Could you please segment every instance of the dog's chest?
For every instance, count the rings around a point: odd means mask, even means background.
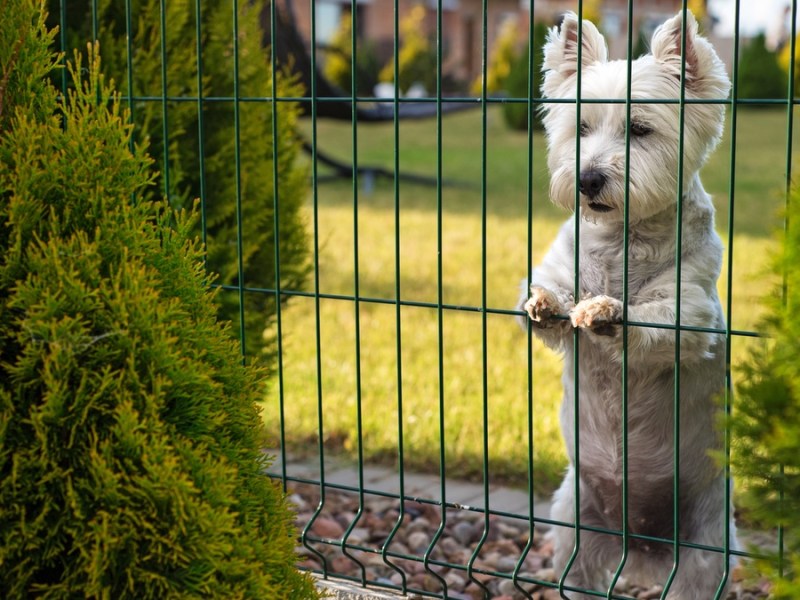
[[[629,298],[634,295],[651,280],[665,271],[674,268],[674,244],[655,244],[632,236],[628,244],[628,256],[627,265],[623,260],[623,243],[619,240],[597,240],[592,238],[582,241],[579,266],[581,275],[581,293],[583,297],[601,295],[605,295],[622,299],[627,274],[627,289]]]

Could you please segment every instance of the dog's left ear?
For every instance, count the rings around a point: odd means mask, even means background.
[[[565,81],[576,75],[578,68],[578,48],[580,44],[581,63],[582,69],[597,63],[605,63],[607,59],[607,49],[605,39],[593,23],[584,19],[580,27],[578,17],[575,13],[567,11],[559,28],[553,28],[549,31],[544,49],[543,71],[545,75],[542,90],[546,97],[554,97],[558,95],[558,88]]]
[[[685,83],[686,89],[701,97],[714,98],[727,98],[730,84],[724,65],[709,42],[698,33],[698,25],[692,13],[687,10],[685,28],[681,12],[657,28],[652,37],[651,46],[653,57],[664,66],[673,77],[680,81],[682,67],[681,42],[685,30]]]

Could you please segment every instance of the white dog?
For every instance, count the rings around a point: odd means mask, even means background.
[[[697,99],[724,101],[731,86],[723,65],[689,13],[685,27],[685,86],[683,174],[679,189],[679,158],[682,18],[679,14],[654,31],[651,53],[632,62],[630,123],[626,120],[627,61],[608,61],[605,39],[589,21],[583,21],[581,66],[581,122],[576,121],[578,18],[571,13],[549,33],[545,49],[543,97],[568,101],[546,104],[544,118],[548,143],[552,201],[573,210],[577,175],[580,202],[579,241],[579,301],[575,301],[575,216],[565,223],[541,264],[535,268],[521,302],[539,339],[564,354],[562,425],[571,465],[554,499],[552,518],[574,524],[576,477],[579,483],[580,548],[565,577],[566,585],[607,593],[610,573],[617,569],[623,554],[623,537],[596,529],[621,531],[623,503],[623,352],[627,363],[627,476],[628,552],[623,573],[627,580],[665,585],[674,566],[673,544],[646,538],[674,539],[674,521],[676,321],[679,325],[679,384],[678,529],[680,542],[718,547],[724,545],[726,480],[709,452],[721,444],[715,429],[716,396],[723,390],[725,371],[724,319],[715,287],[722,261],[722,244],[714,229],[714,209],[697,173],[721,136],[725,109],[721,103],[691,103]],[[729,564],[722,553],[682,546],[667,599],[708,600],[713,599]],[[575,527],[554,527],[556,573],[567,567],[575,545]],[[623,304],[626,127],[629,131],[627,310]],[[676,285],[677,195],[682,194],[679,305]],[[575,409],[578,414],[579,457],[575,455]],[[734,523],[728,523],[731,547],[736,548]],[[577,370],[573,327],[579,330]],[[624,102],[594,104],[590,100],[615,99]],[[575,399],[575,373],[579,374],[579,398]],[[572,591],[567,596],[583,599],[591,596]],[[576,164],[576,138],[580,136],[580,157]]]

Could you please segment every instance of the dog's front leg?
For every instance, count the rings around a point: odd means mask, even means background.
[[[574,226],[571,220],[565,223],[541,263],[533,269],[530,279],[523,282],[519,308],[527,312],[529,318],[523,322],[526,328],[529,324],[534,334],[552,349],[559,351],[564,350],[564,344],[571,335],[571,324],[567,315],[574,305],[572,290],[574,259]]]
[[[628,330],[628,350],[639,355],[646,356],[651,364],[663,363],[668,364],[675,360],[675,300],[670,287],[641,290],[634,302],[628,304],[627,321],[632,324]],[[620,300],[602,295],[582,300],[569,312],[572,326],[592,331],[595,342],[606,345],[610,357],[621,359],[621,327],[624,307]],[[717,298],[708,294],[699,286],[688,284],[681,287],[681,325],[708,328],[721,326],[721,315]],[[710,358],[713,347],[721,337],[712,333],[689,329],[681,331],[680,346],[683,363]]]
[[[567,317],[572,303],[569,293],[564,290],[554,291],[533,283],[530,288],[530,297],[523,303],[522,308],[528,313],[534,333],[551,348],[558,350],[562,349],[565,338],[569,333],[571,324]]]
[[[576,328],[584,328],[590,330],[597,335],[613,338],[617,336],[619,329],[618,325],[622,323],[623,305],[621,301],[606,295],[599,295],[582,300],[569,313],[572,326]]]

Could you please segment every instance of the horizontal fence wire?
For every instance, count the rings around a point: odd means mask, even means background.
[[[441,303],[412,300],[349,295],[345,294],[321,293],[293,290],[281,290],[281,296],[310,298],[362,303],[434,309],[438,309]],[[734,337],[763,337],[758,331],[727,329],[669,323],[645,322],[626,320],[625,324],[630,327],[636,327],[688,331],[717,334],[726,334],[729,330]],[[519,310],[489,306],[485,307],[465,304],[452,304],[441,302],[442,310],[514,316],[526,316],[529,314]],[[275,288],[260,288],[244,286],[244,291],[248,293],[274,295],[276,292]],[[238,291],[240,287],[222,284],[211,284],[211,288],[229,291]],[[554,315],[554,319],[568,320],[566,315]]]
[[[790,76],[786,98],[739,98],[739,0],[735,2],[735,36],[732,61],[732,90],[729,99],[687,99],[684,85],[686,64],[682,60],[680,98],[639,100],[631,97],[632,61],[627,64],[627,97],[620,99],[555,99],[541,97],[533,85],[534,51],[544,40],[534,38],[535,0],[528,12],[528,88],[525,97],[492,97],[487,87],[490,0],[481,0],[481,90],[477,96],[443,94],[444,37],[443,0],[427,3],[435,8],[436,94],[417,98],[403,98],[396,84],[392,96],[372,97],[358,95],[358,41],[355,33],[351,37],[352,73],[350,93],[339,98],[317,94],[317,78],[312,76],[307,94],[278,95],[276,82],[281,67],[273,44],[279,37],[276,2],[269,2],[271,95],[255,96],[240,93],[239,2],[232,0],[231,39],[232,96],[204,94],[204,37],[201,0],[195,0],[196,91],[172,94],[168,85],[169,33],[165,0],[159,2],[161,94],[140,94],[134,88],[134,45],[131,0],[125,0],[127,103],[134,123],[143,104],[160,105],[162,139],[170,140],[170,106],[189,103],[196,105],[202,240],[206,245],[208,224],[205,143],[207,138],[206,107],[227,102],[233,106],[233,156],[235,176],[237,283],[212,284],[224,294],[238,294],[240,343],[244,361],[249,346],[245,335],[246,297],[254,295],[274,297],[278,349],[274,368],[279,401],[280,473],[269,472],[289,492],[294,484],[316,487],[320,499],[299,534],[299,543],[320,561],[322,577],[338,577],[369,585],[432,597],[448,597],[448,583],[440,569],[461,572],[488,596],[487,578],[511,579],[520,593],[532,597],[525,584],[558,590],[562,595],[575,591],[606,598],[629,598],[608,590],[602,593],[569,586],[567,576],[581,547],[581,533],[603,534],[620,538],[623,551],[612,576],[615,583],[622,575],[632,541],[665,544],[672,548],[675,564],[664,589],[665,596],[680,568],[680,549],[691,549],[752,559],[765,556],[733,548],[728,526],[721,548],[680,539],[679,483],[680,335],[689,332],[725,335],[725,414],[733,412],[731,346],[735,338],[759,338],[760,332],[733,328],[734,217],[739,107],[758,106],[786,107],[788,126],[786,156],[786,203],[791,188],[794,107],[800,104]],[[622,347],[622,411],[627,416],[628,338],[631,328],[651,328],[675,331],[673,536],[663,537],[638,534],[628,528],[628,480],[622,476],[622,529],[616,530],[580,523],[580,482],[576,477],[574,521],[568,522],[534,514],[535,380],[531,330],[526,331],[527,474],[528,513],[522,514],[492,507],[489,420],[489,316],[528,317],[526,312],[493,305],[488,300],[488,141],[487,116],[492,106],[525,105],[530,116],[543,104],[575,104],[577,132],[581,126],[581,105],[614,104],[624,106],[629,126],[633,104],[677,105],[680,114],[679,183],[683,178],[683,125],[686,106],[709,104],[727,106],[731,139],[727,226],[727,292],[724,328],[692,326],[680,322],[681,294],[682,201],[680,183],[677,191],[676,288],[675,323],[639,322],[628,318],[628,256],[630,133],[625,132],[625,177]],[[279,116],[283,106],[302,104],[310,115],[310,220],[311,290],[288,289],[282,286],[280,245],[274,242],[275,278],[270,288],[248,285],[244,273],[244,237],[240,110],[244,104],[263,104],[271,106],[273,235],[278,241],[281,230],[280,167],[278,163],[280,137]],[[475,107],[481,111],[480,146],[480,264],[474,265],[481,282],[479,304],[445,303],[444,264],[443,136],[445,112],[448,106]],[[401,108],[406,105],[434,106],[436,149],[436,298],[428,301],[408,299],[401,284],[401,196]],[[451,477],[445,433],[448,426],[447,374],[445,367],[445,316],[453,311],[480,314],[481,360],[481,474],[482,506],[470,506],[450,500],[448,485]],[[353,257],[352,293],[327,293],[321,285],[320,145],[318,127],[320,105],[345,102],[351,106]],[[361,270],[365,257],[359,247],[361,191],[358,108],[377,106],[390,111],[392,163],[393,298],[362,295]],[[398,424],[396,456],[398,492],[370,488],[366,481],[362,419],[362,307],[366,305],[394,306],[394,330],[390,334],[396,356],[394,414]],[[403,308],[415,308],[435,313],[438,387],[434,404],[438,429],[437,470],[439,486],[425,495],[407,494],[404,416],[404,337],[415,333],[405,325]],[[326,413],[339,409],[326,403],[323,367],[322,304],[329,301],[353,304],[357,484],[343,484],[329,480],[326,439]],[[285,302],[301,298],[313,301],[317,427],[313,451],[318,463],[318,477],[295,476],[288,470],[283,339],[287,336],[282,315]],[[575,531],[575,547],[566,567],[556,581],[533,578],[523,572],[523,562],[532,548],[536,525],[569,528]],[[497,517],[527,523],[527,542],[511,571],[490,570],[477,563]],[[480,515],[483,531],[463,563],[441,559],[436,553],[453,510]],[[413,503],[436,508],[440,522],[431,524],[434,534],[422,553],[397,551],[395,541]],[[396,500],[399,514],[380,547],[350,540],[363,521],[373,498]],[[340,538],[328,538],[314,533],[314,524],[325,515],[331,491],[357,496],[357,508]],[[528,163],[526,186],[527,274],[534,264],[534,126],[529,117],[526,131]],[[318,2],[308,0],[310,35],[308,50],[312,73],[318,72]],[[574,295],[580,298],[580,181],[576,172]],[[368,578],[364,557],[377,557],[400,576],[400,584]],[[321,548],[333,545],[358,565],[358,576],[338,573]],[[439,593],[409,584],[408,563],[419,564],[442,587]],[[580,396],[579,348],[582,341],[576,328],[573,340],[574,365],[575,431],[580,431],[578,403]],[[400,1],[394,0],[392,14],[394,74],[400,73]],[[163,195],[172,194],[170,143],[162,144]],[[627,2],[627,52],[632,53],[634,1]],[[66,50],[67,2],[62,0],[59,13],[61,47]],[[622,417],[622,469],[626,476],[628,465],[628,426]],[[794,73],[796,4],[792,3],[790,73]],[[349,0],[353,32],[358,31],[361,1]],[[96,0],[92,1],[91,28],[95,39],[101,27]],[[681,56],[685,55],[687,2],[682,1]],[[731,440],[725,432],[725,477],[730,481]],[[580,446],[577,434],[572,442],[576,471],[580,473]],[[582,88],[581,44],[577,44],[577,90]],[[726,486],[724,513],[728,523],[731,490]],[[779,530],[778,548],[783,562],[784,529]],[[729,574],[727,567],[715,597],[719,599]],[[68,82],[65,74],[60,81],[63,96],[67,94]],[[580,136],[576,137],[576,161],[580,161]],[[577,13],[584,12],[583,0],[577,0]],[[578,20],[578,39],[582,36],[583,20]]]
[[[372,105],[391,106],[395,104],[391,97],[353,97],[271,96],[242,96],[237,99],[235,96],[203,96],[202,101],[207,104],[220,103],[262,103],[311,104],[312,102],[326,104],[350,104],[354,102],[359,105],[367,107]],[[578,102],[574,99],[563,99],[536,97],[488,97],[484,99],[477,97],[442,96],[441,104],[461,104],[479,107],[483,104],[492,105],[517,104],[523,105],[574,104]],[[126,99],[132,102],[154,102],[195,103],[201,100],[200,96],[190,95],[175,95],[157,96],[140,95],[134,96],[126,95]],[[767,98],[740,98],[735,100],[736,104],[742,106],[783,106],[800,104],[800,98],[794,97],[791,101],[787,99]],[[721,105],[730,106],[734,101],[730,99],[704,99],[686,98],[684,105]],[[397,105],[439,104],[437,97],[419,97],[409,98],[405,97],[398,99]],[[654,105],[666,105],[681,104],[679,99],[643,99],[632,99],[633,104]],[[579,104],[626,104],[625,99],[613,98],[581,98]]]

